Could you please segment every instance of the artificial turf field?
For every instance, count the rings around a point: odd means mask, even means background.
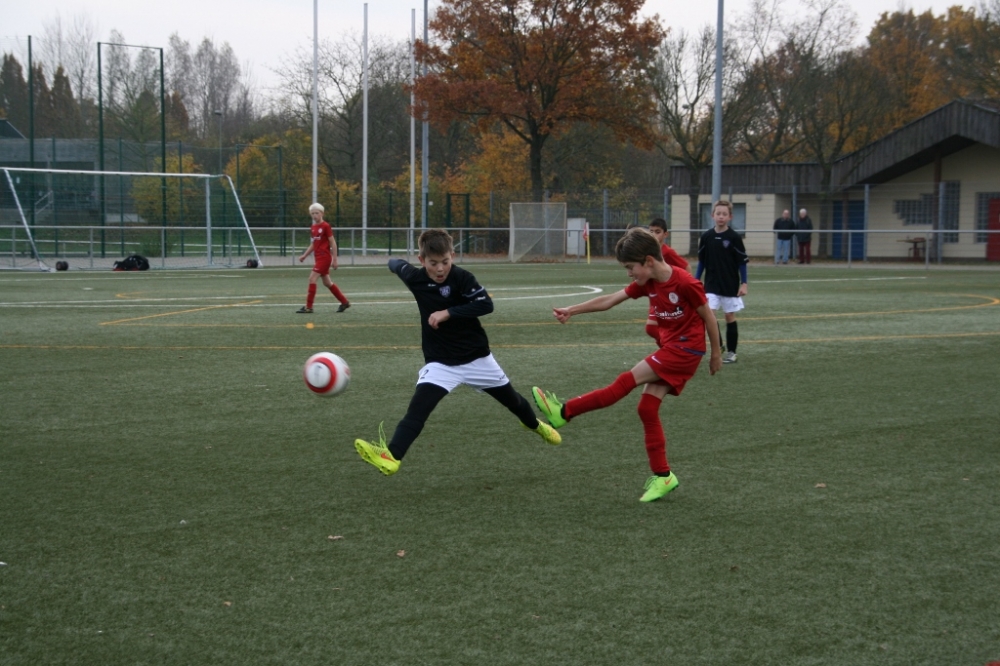
[[[492,399],[462,387],[441,403],[395,476],[385,478],[356,455],[353,438],[373,438],[382,419],[389,434],[406,409],[421,361],[416,307],[398,279],[381,266],[343,268],[332,275],[354,303],[343,315],[321,287],[314,316],[299,315],[309,269],[126,273],[0,273],[0,638],[3,666],[50,664],[575,664],[972,665],[1000,659],[1000,273],[986,269],[752,265],[748,309],[740,314],[739,362],[710,377],[706,362],[679,398],[667,397],[661,410],[671,463],[682,484],[668,497],[648,505],[637,502],[648,471],[636,409],[638,391],[611,408],[579,417],[562,429],[563,446],[549,447]],[[643,331],[646,303],[633,302],[559,326],[550,309],[625,286],[625,271],[615,264],[526,266],[467,264],[495,299],[496,311],[483,320],[499,363],[524,395],[534,383],[567,398],[608,383],[653,349]],[[320,349],[342,354],[352,366],[352,385],[340,398],[314,398],[300,378],[303,360]]]

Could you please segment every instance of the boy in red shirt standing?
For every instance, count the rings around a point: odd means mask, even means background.
[[[590,411],[611,406],[626,396],[640,384],[645,385],[637,408],[643,427],[648,461],[653,474],[647,481],[640,501],[649,502],[659,499],[677,487],[678,481],[667,463],[665,434],[658,413],[665,394],[680,395],[686,383],[695,373],[706,350],[705,335],[707,330],[711,346],[709,371],[713,375],[721,368],[722,362],[719,332],[713,311],[709,307],[702,284],[687,272],[673,268],[664,262],[658,241],[647,229],[633,228],[627,231],[615,247],[616,257],[633,281],[625,289],[564,308],[554,308],[554,316],[561,323],[566,323],[573,315],[607,310],[631,298],[649,297],[659,328],[659,349],[619,376],[612,384],[561,403],[553,393],[533,387],[532,394],[537,405],[553,428],[560,428],[573,418]]]
[[[317,280],[322,278],[323,283],[340,303],[337,313],[343,312],[350,307],[349,301],[337,286],[330,280],[329,273],[331,266],[335,271],[338,267],[337,246],[330,225],[323,219],[324,207],[318,203],[313,203],[309,208],[310,215],[313,221],[311,228],[311,242],[307,249],[299,258],[300,263],[306,259],[311,252],[314,256],[314,266],[310,274],[306,305],[297,311],[297,313],[313,313],[313,305],[317,289]]]

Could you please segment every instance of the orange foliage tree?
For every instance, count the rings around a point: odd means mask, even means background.
[[[417,44],[417,57],[429,66],[429,73],[416,80],[417,118],[425,111],[429,120],[441,126],[459,120],[470,120],[481,134],[501,123],[528,146],[530,182],[534,196],[540,200],[543,192],[543,149],[548,139],[577,123],[605,124],[621,139],[629,139],[640,145],[651,146],[648,127],[653,112],[647,84],[647,69],[664,34],[656,18],[639,19],[642,0],[444,0],[430,25],[439,38],[440,45]]]
[[[909,10],[905,12],[883,13],[868,35],[867,59],[870,66],[882,74],[887,85],[880,93],[890,97],[890,113],[883,131],[891,131],[951,101],[948,72],[942,67],[946,30],[945,17],[935,17],[930,10],[918,15]]]

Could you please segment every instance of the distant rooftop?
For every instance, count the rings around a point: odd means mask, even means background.
[[[0,138],[10,138],[25,139],[24,135],[19,132],[7,119],[0,119]]]

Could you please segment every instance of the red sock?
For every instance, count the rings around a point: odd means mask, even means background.
[[[606,387],[595,390],[566,402],[564,406],[564,416],[568,419],[584,413],[612,405],[630,393],[637,385],[631,371],[626,371],[618,376],[614,382]]]
[[[645,392],[641,397],[638,406],[638,413],[643,425],[645,440],[645,445],[651,471],[655,474],[668,474],[670,470],[666,455],[666,439],[659,416],[659,409],[663,400]]]
[[[314,283],[310,283],[308,286],[306,308],[312,308],[313,306],[317,289],[317,285]]]
[[[331,284],[329,289],[333,296],[342,304],[347,304],[348,300],[346,297],[337,286],[336,284]]]

